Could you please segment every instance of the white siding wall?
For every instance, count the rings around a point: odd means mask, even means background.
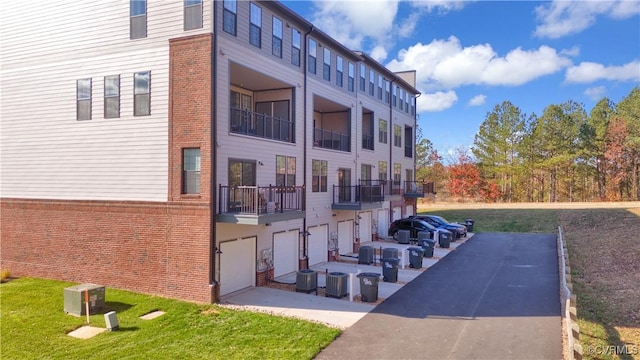
[[[35,6],[19,2],[3,2],[1,14],[2,43],[1,98],[1,197],[62,199],[167,201],[168,146],[168,39],[211,31],[211,5],[205,2],[203,29],[183,32],[183,0],[148,0],[147,38],[129,40],[129,1],[114,1],[85,2],[69,1],[39,2]],[[151,71],[151,115],[133,117],[133,74],[140,71]],[[104,76],[120,75],[120,119],[105,119],[103,113]],[[76,79],[92,78],[92,120],[76,121]]]

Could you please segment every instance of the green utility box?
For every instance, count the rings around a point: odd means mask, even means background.
[[[69,314],[76,316],[82,316],[86,315],[86,311],[85,292],[88,291],[89,309],[90,314],[95,313],[105,308],[105,287],[101,285],[91,284],[81,284],[72,287],[64,288],[64,311]]]

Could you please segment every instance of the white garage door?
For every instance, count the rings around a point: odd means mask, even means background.
[[[220,262],[219,266],[220,272],[220,294],[225,295],[235,291],[249,287],[254,286],[255,282],[255,265],[256,261],[255,250],[256,238],[253,237],[220,243]]]
[[[406,213],[406,217],[414,215],[413,210],[413,206],[411,205],[407,205],[405,209]]]
[[[310,266],[323,262],[327,261],[328,247],[328,225],[323,225],[307,228],[310,233],[308,240],[308,261]]]
[[[377,223],[378,229],[377,229],[379,237],[380,236],[386,236],[388,235],[389,223],[389,210],[387,209],[382,209],[377,211]]]
[[[298,231],[291,231],[287,232],[273,234],[273,240],[274,244],[273,248],[274,270],[274,277],[276,277],[297,271],[298,267],[298,238],[299,234]]]
[[[339,254],[348,254],[353,252],[353,220],[348,220],[346,221],[338,222],[338,242]]]
[[[359,220],[359,234],[360,242],[364,242],[371,241],[371,233],[372,229],[371,225],[372,221],[371,222],[372,212],[363,212],[359,214],[360,219]]]
[[[393,221],[400,219],[401,219],[402,216],[401,211],[402,211],[401,207],[393,207],[393,211],[392,216]]]

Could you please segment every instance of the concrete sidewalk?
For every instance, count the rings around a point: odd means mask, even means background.
[[[230,307],[262,312],[314,321],[342,329],[347,329],[375,308],[377,304],[354,301],[350,301],[350,295],[339,299],[296,292],[276,289],[268,287],[253,287],[229,295],[222,298],[221,305]],[[375,248],[397,248],[404,256],[398,271],[398,282],[394,283],[384,282],[380,279],[378,286],[378,294],[379,300],[387,299],[403,287],[457,248],[472,238],[473,234],[469,233],[468,237],[450,243],[450,249],[435,247],[433,258],[422,258],[422,269],[410,269],[407,248],[417,245],[404,245],[388,239],[380,241],[362,243],[361,246],[371,246]],[[382,269],[379,262],[375,265],[357,264],[357,254],[350,254],[341,257],[341,262],[325,262],[310,267],[318,273],[318,287],[326,287],[325,272],[341,272],[349,274],[353,274],[352,278],[353,290],[349,293],[356,295],[360,293],[359,280],[355,275],[362,272],[373,272],[382,274]],[[276,280],[285,283],[296,283],[296,273],[291,273],[277,278]]]

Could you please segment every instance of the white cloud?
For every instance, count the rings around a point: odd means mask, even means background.
[[[470,100],[468,104],[470,106],[477,106],[485,104],[485,103],[487,96],[482,94],[478,95],[477,95]]]
[[[445,14],[450,11],[462,9],[469,1],[451,0],[409,0],[412,6],[425,9],[430,12],[436,11],[442,14]]]
[[[576,57],[580,55],[580,48],[577,46],[575,46],[569,49],[562,49],[560,52],[561,56],[562,55],[573,57]]]
[[[431,91],[437,90],[450,89],[465,85],[499,85],[512,86],[524,84],[537,78],[557,72],[572,64],[570,59],[560,55],[552,48],[545,46],[532,50],[524,50],[517,48],[508,53],[503,57],[498,56],[489,44],[475,45],[463,48],[456,37],[452,36],[445,40],[434,40],[428,44],[419,43],[399,52],[397,58],[386,64],[391,70],[398,71],[413,69],[417,71],[417,84],[419,89]]]
[[[417,100],[417,113],[426,112],[434,112],[444,110],[451,107],[457,102],[458,98],[455,92],[451,91],[444,92],[438,91],[440,92],[422,94]]]
[[[374,59],[379,62],[380,62],[386,59],[388,54],[387,53],[386,49],[382,46],[375,46],[371,51],[369,55]]]
[[[546,37],[554,39],[581,32],[595,23],[598,16],[609,16],[617,19],[621,19],[640,14],[640,2],[633,0],[601,1],[576,1],[556,0],[547,5],[543,5],[536,7],[535,11],[538,19],[541,23],[536,29],[534,35],[540,37]]]
[[[640,60],[636,60],[621,66],[612,66],[606,67],[601,64],[590,62],[583,62],[576,66],[571,67],[566,70],[565,77],[565,81],[569,83],[591,83],[599,80],[622,81],[633,81],[640,82]]]
[[[584,91],[585,95],[594,101],[596,101],[600,100],[603,96],[606,90],[604,86],[599,86],[595,87],[589,88]]]

